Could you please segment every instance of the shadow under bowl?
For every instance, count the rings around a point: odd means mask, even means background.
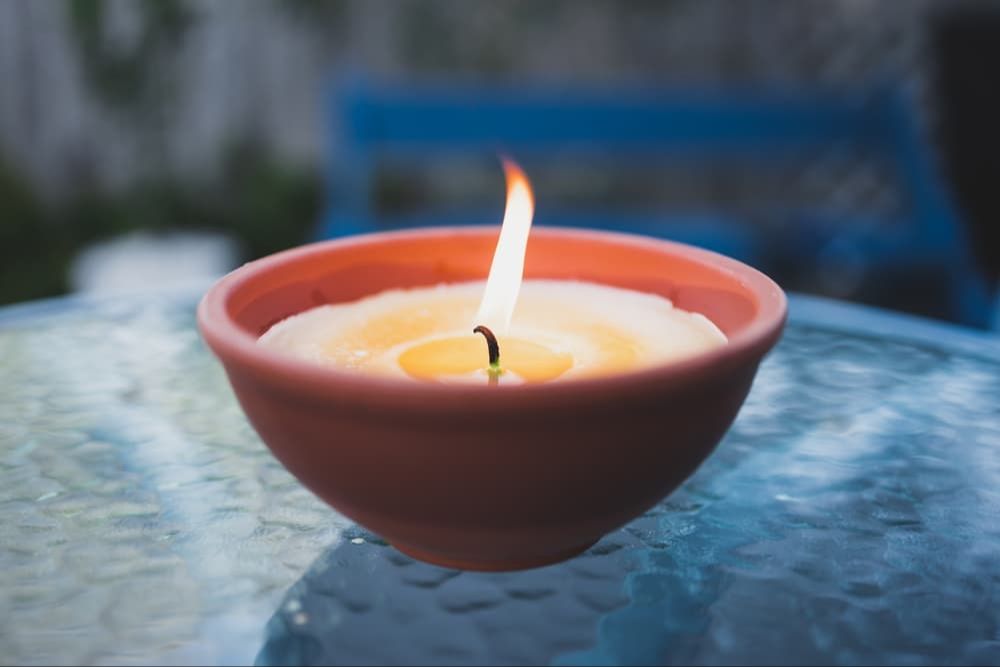
[[[680,308],[705,314],[729,337],[728,344],[686,360],[619,375],[534,385],[483,387],[424,384],[400,379],[368,377],[325,368],[260,347],[256,339],[278,321],[318,305],[355,300],[384,290],[484,279],[499,234],[496,228],[437,228],[367,235],[303,246],[249,263],[216,282],[198,306],[198,324],[205,341],[221,361],[240,404],[258,434],[291,473],[331,506],[416,558],[449,567],[476,570],[510,570],[544,565],[576,555],[607,533],[643,513],[680,485],[712,451],[734,420],[748,392],[760,361],[779,339],[786,317],[786,299],[780,288],[765,275],[735,260],[693,247],[645,237],[583,230],[535,228],[528,246],[525,277],[582,280],[663,295]]]

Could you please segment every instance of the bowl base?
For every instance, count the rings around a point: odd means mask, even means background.
[[[485,560],[454,558],[396,542],[391,543],[397,550],[417,560],[445,568],[469,571],[490,572],[499,572],[532,569],[555,564],[578,556],[597,543],[597,539],[570,549],[548,554],[522,558],[517,557]]]

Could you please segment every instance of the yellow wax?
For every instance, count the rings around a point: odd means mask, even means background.
[[[523,283],[509,333],[498,333],[502,383],[541,382],[620,373],[684,358],[726,343],[725,337],[706,317],[674,308],[669,301],[659,296],[600,285],[571,281],[528,280]],[[261,344],[295,356],[348,371],[426,381],[484,383],[488,378],[488,355],[485,338],[471,332],[483,289],[482,281],[408,290],[392,290],[351,303],[320,306],[278,323],[259,340]]]
[[[436,339],[411,347],[400,354],[398,361],[401,368],[412,377],[424,380],[435,380],[442,377],[471,375],[482,369],[484,364],[484,339],[478,335]],[[543,345],[517,338],[499,337],[499,346],[502,352],[501,369],[515,373],[526,382],[542,382],[555,379],[571,368],[573,364],[573,358],[570,354],[553,350]]]

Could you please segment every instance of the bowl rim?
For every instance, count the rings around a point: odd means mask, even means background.
[[[757,311],[748,326],[730,336],[727,344],[684,359],[613,375],[575,379],[564,382],[496,386],[417,382],[400,378],[361,375],[315,364],[257,345],[257,337],[241,328],[228,313],[227,303],[250,280],[263,271],[336,249],[441,236],[469,236],[496,235],[500,230],[494,226],[441,226],[395,231],[383,231],[305,244],[251,261],[223,276],[204,294],[197,307],[197,324],[203,338],[228,371],[238,370],[303,397],[315,394],[317,400],[371,408],[385,406],[425,413],[461,409],[470,413],[495,413],[498,406],[510,409],[577,407],[587,403],[605,403],[695,383],[753,359],[757,363],[776,343],[787,319],[787,297],[780,287],[765,274],[735,259],[691,245],[637,234],[576,228],[535,226],[531,237],[567,237],[643,248],[680,256],[731,276],[758,298]]]

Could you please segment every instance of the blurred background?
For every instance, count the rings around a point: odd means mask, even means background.
[[[251,258],[317,239],[423,223],[498,224],[504,201],[498,149],[520,160],[535,183],[539,222],[637,231],[702,245],[749,261],[790,289],[916,313],[983,329],[1000,329],[996,296],[1000,266],[1000,210],[991,184],[1000,172],[1000,94],[994,69],[1000,61],[1000,6],[989,2],[842,0],[512,0],[481,2],[445,0],[0,0],[0,304],[76,292],[103,293],[201,284]]]

